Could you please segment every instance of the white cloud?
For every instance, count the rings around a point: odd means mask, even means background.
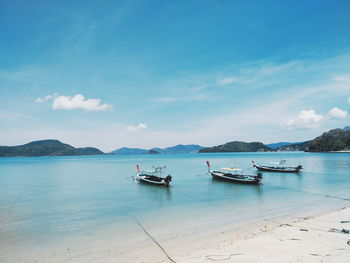
[[[88,111],[100,111],[109,110],[113,108],[114,107],[110,104],[106,104],[108,103],[101,104],[101,99],[85,99],[84,95],[78,94],[77,94],[73,96],[67,96],[59,95],[55,93],[42,98],[37,98],[34,102],[39,103],[45,102],[52,99],[53,101],[52,105],[52,109],[57,110],[71,110],[82,109]]]
[[[83,109],[87,111],[102,111],[112,109],[112,105],[108,104],[101,104],[101,99],[85,99],[84,95],[79,94],[77,94],[73,96],[58,96],[53,99],[53,101],[52,108],[56,110],[66,110]]]
[[[133,132],[141,129],[146,129],[147,127],[147,125],[142,123],[141,123],[136,126],[127,126],[126,129]]]
[[[347,111],[339,109],[340,108],[335,107],[333,108],[328,112],[328,116],[331,118],[342,119],[346,118],[348,113],[347,112]]]
[[[42,98],[38,97],[35,101],[36,103],[40,103],[45,102],[49,100],[54,98],[54,97],[58,95],[59,94],[53,93],[55,94],[50,94]]]
[[[141,123],[136,127],[139,129],[145,129],[148,127],[146,126],[148,125]]]
[[[38,97],[35,101],[37,103],[42,103],[52,99],[53,100],[52,109],[57,110],[68,110],[83,109],[87,111],[99,111],[110,110],[114,107],[110,104],[101,104],[101,99],[91,98],[93,99],[85,99],[85,97],[81,94],[77,94],[73,96],[68,96],[60,95],[56,93],[54,93],[46,96],[42,98]]]
[[[297,128],[309,128],[311,129],[318,128],[323,120],[324,120],[324,116],[316,114],[314,110],[310,109],[311,110],[302,110],[299,115],[295,118],[291,119],[287,121],[284,126],[288,128],[294,129]]]

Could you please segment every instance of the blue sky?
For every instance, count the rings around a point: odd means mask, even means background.
[[[350,1],[114,1],[2,1],[0,8],[0,145],[16,145],[39,139],[55,138],[75,146],[96,146],[107,152],[121,146],[150,148],[193,143],[209,146],[235,140],[271,142],[282,141],[302,141],[312,138],[329,129],[349,125],[350,95]]]

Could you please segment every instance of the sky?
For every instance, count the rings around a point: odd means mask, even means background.
[[[172,146],[178,144],[196,144],[211,146],[237,140],[269,143],[282,141],[295,142],[309,140],[332,128],[342,128],[350,123],[350,1],[331,0],[287,1],[274,0],[260,1],[187,0],[183,1],[153,0],[129,1],[32,1],[0,0],[0,145],[18,145],[41,139],[57,139],[76,147],[93,146],[107,152],[123,147],[151,148]]]

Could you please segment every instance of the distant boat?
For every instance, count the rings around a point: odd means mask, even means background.
[[[164,186],[168,187],[170,182],[173,178],[169,175],[165,177],[162,176],[165,172],[166,167],[164,166],[159,166],[157,167],[153,166],[153,170],[142,170],[141,172],[139,165],[136,165],[136,169],[137,173],[136,176],[138,181],[145,183],[157,185]]]
[[[209,161],[207,161],[208,170],[212,177],[218,179],[229,181],[236,183],[245,184],[260,184],[263,178],[261,172],[256,175],[251,175],[243,174],[243,170],[238,168],[228,168],[224,167],[217,170],[211,170],[211,166]]]
[[[279,162],[270,162],[270,166],[259,165],[252,161],[253,165],[256,169],[260,171],[275,172],[284,172],[293,173],[297,173],[301,172],[302,167],[303,169],[302,165],[299,165],[295,167],[289,167],[285,166],[286,164],[286,160],[282,160]]]

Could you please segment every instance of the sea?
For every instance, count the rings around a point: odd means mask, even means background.
[[[89,242],[95,239],[107,239],[112,237],[124,244],[141,238],[139,222],[156,236],[196,235],[205,229],[215,229],[235,223],[242,224],[256,220],[272,219],[278,217],[300,215],[311,212],[320,212],[348,206],[350,199],[350,153],[264,152],[258,153],[215,153],[120,155],[45,157],[28,157],[0,158],[0,262],[23,262],[27,259],[38,259],[43,251],[57,252],[57,248],[71,249],[76,243]],[[256,170],[252,166],[252,160],[259,164],[266,164],[283,159],[287,160],[287,165],[294,166],[301,164],[304,168],[302,173],[285,173],[263,172],[263,185],[242,185],[213,179],[208,173],[206,161],[210,161],[213,168],[230,167],[242,168],[246,173],[255,174]],[[169,188],[143,184],[135,180],[136,168],[137,163],[143,169],[149,170],[154,166],[166,166],[166,174],[173,177]]]

